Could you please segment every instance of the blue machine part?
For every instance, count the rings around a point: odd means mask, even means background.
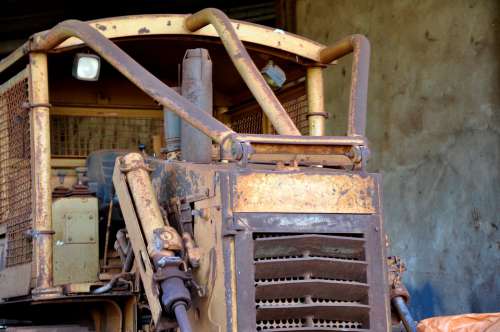
[[[92,152],[88,155],[86,163],[87,165],[87,176],[89,179],[88,185],[90,190],[96,193],[96,197],[99,199],[101,208],[107,206],[113,197],[113,186],[112,179],[115,162],[117,158],[126,154],[132,151],[126,150],[100,150]]]

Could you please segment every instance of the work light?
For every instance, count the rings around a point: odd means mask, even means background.
[[[99,77],[100,67],[100,60],[99,56],[91,54],[81,53],[76,54],[74,61],[72,73],[74,77],[80,80],[91,81],[97,81]]]

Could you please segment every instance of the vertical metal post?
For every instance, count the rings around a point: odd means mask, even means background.
[[[34,230],[33,234],[36,280],[36,288],[33,293],[44,294],[49,293],[53,285],[53,267],[52,244],[53,236],[51,212],[51,194],[50,181],[51,173],[50,156],[49,101],[47,55],[43,53],[30,53],[30,89],[32,152],[32,174],[34,193]]]
[[[182,84],[181,88],[182,96],[184,97],[211,115],[213,111],[212,67],[212,62],[206,49],[191,49],[186,51],[182,66]],[[182,159],[187,161],[205,163],[211,163],[212,142],[210,138],[184,121],[182,121],[181,128],[181,151]]]
[[[173,112],[167,108],[163,108],[164,120],[165,147],[167,153],[176,152],[180,151],[181,147],[181,121],[178,115]],[[172,89],[178,93],[180,93],[180,87],[172,87]]]
[[[324,97],[323,74],[323,68],[318,66],[316,66],[307,68],[307,81],[306,79],[307,87],[308,110],[309,136],[325,136],[325,119],[327,115],[324,109]]]

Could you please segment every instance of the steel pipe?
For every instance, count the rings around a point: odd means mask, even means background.
[[[179,117],[175,113],[171,112],[168,108],[163,108],[164,122],[164,131],[166,152],[169,153],[173,152],[180,151],[181,143],[181,121]],[[180,87],[173,87],[172,89],[178,93],[180,92]]]
[[[409,310],[405,300],[404,298],[400,296],[396,296],[391,299],[392,304],[396,310],[407,332],[417,332],[417,327],[415,322]]]
[[[31,50],[36,51],[45,52],[51,50],[65,40],[71,37],[76,37],[80,39],[89,47],[106,60],[116,69],[126,77],[140,89],[156,101],[165,107],[174,112],[182,119],[208,136],[218,143],[222,142],[227,136],[235,132],[220,122],[185,98],[181,96],[145,69],[132,58],[112,42],[86,23],[76,20],[67,20],[57,25],[49,31],[34,35],[31,44]]]
[[[304,136],[298,137],[294,136],[274,135],[246,134],[238,134],[235,138],[235,140],[243,141],[251,143],[283,144],[304,145],[335,145],[358,146],[366,146],[368,141],[363,137],[334,136]]]
[[[180,332],[192,332],[186,309],[186,305],[180,303],[176,305],[175,304],[174,311],[176,318],[177,324],[178,322]]]
[[[319,66],[314,66],[307,69],[306,81],[307,85],[308,118],[309,128],[309,136],[324,136],[325,132],[325,120],[327,116],[324,105],[324,97],[323,74],[323,68]]]
[[[222,11],[212,8],[206,8],[186,18],[185,22],[187,29],[193,32],[198,30],[210,24],[214,27],[227,51],[230,58],[246,84],[276,130],[279,135],[301,135],[298,129],[266,82],[243,45],[229,19]]]
[[[335,60],[339,59],[348,54],[353,53],[352,74],[351,81],[347,136],[365,136],[367,105],[367,99],[369,68],[370,54],[370,44],[367,38],[362,35],[351,35],[341,40],[332,46],[326,47],[320,51],[319,57],[322,64],[328,64]]]
[[[42,53],[30,53],[30,80],[31,84],[30,95],[30,102],[33,106],[31,110],[32,152],[32,161],[35,171],[33,173],[34,203],[34,241],[36,281],[36,289],[39,291],[50,289],[53,285],[53,246],[52,211],[51,213],[52,204],[50,183],[51,175],[50,131],[49,108],[48,71],[46,54]]]
[[[209,115],[213,116],[213,95],[212,72],[212,62],[207,50],[199,48],[197,49],[188,49],[185,54],[182,64],[182,73],[181,94],[186,98],[205,111]],[[182,159],[189,162],[210,163],[212,159],[212,140],[195,128],[185,122],[181,122],[181,153]]]

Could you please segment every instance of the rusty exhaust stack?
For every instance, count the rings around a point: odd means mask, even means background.
[[[182,64],[182,76],[181,95],[202,109],[208,114],[212,116],[213,110],[212,64],[212,62],[206,49],[197,48],[199,49],[188,49],[185,54]],[[210,163],[212,159],[212,143],[211,139],[184,121],[181,124],[181,153],[182,159],[189,162]]]
[[[202,28],[210,24],[215,28],[233,63],[250,90],[276,130],[281,135],[293,135],[300,136],[301,134],[262,76],[243,45],[228,17],[222,11],[212,8],[206,8],[186,18],[186,25],[187,29],[193,32]]]

